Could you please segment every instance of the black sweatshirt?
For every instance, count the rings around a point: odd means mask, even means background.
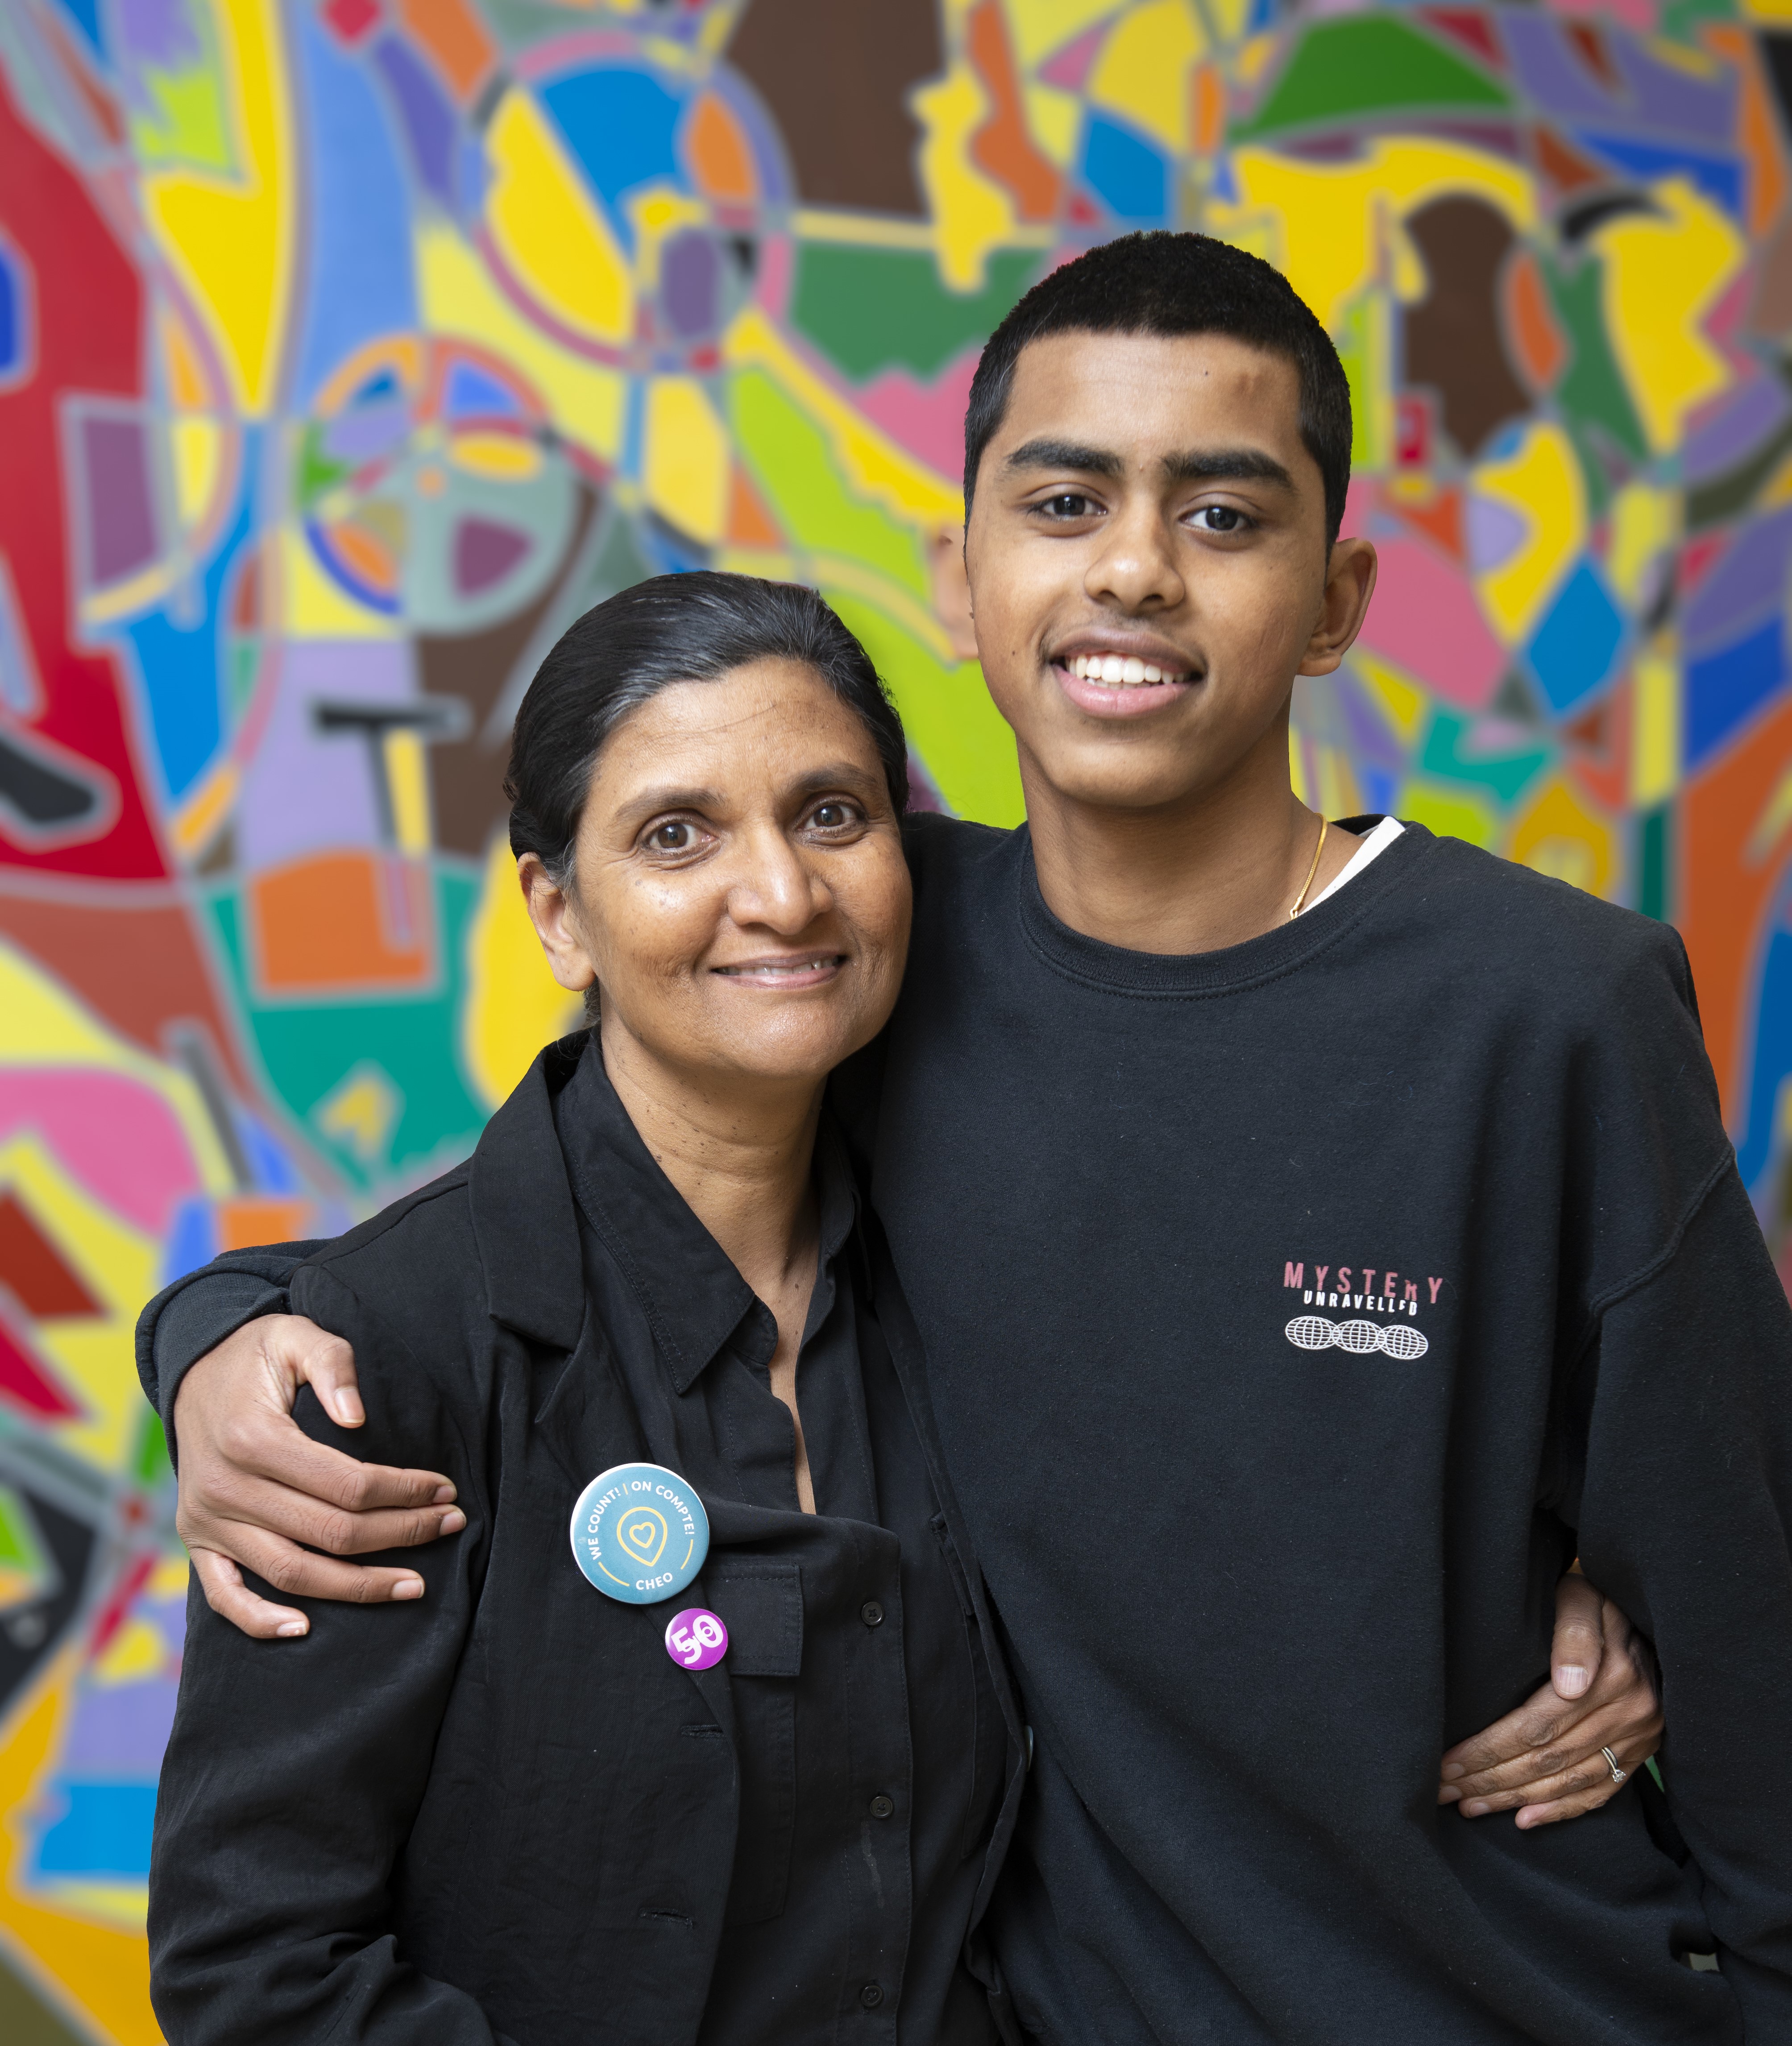
[[[1029,1866],[1016,1866],[1000,1936],[1022,2013],[1060,2046],[1280,2040],[1323,2046],[1792,2040],[1792,1318],[1734,1166],[1697,1025],[1685,951],[1674,931],[1415,826],[1311,914],[1226,952],[1180,959],[1123,952],[1072,932],[1042,903],[1027,837],[921,818],[910,834],[918,904],[906,995],[885,1042],[874,1194],[925,1341],[943,1450],[1039,1736]],[[1668,1726],[1660,1761],[1690,1863],[1633,1785],[1594,1817],[1530,1833],[1434,1804],[1439,1751],[1512,1708],[1547,1677],[1554,1585],[1575,1554],[1658,1646]],[[1723,1974],[1694,1973],[1675,1957],[1717,1944]]]
[[[908,832],[918,901],[907,986],[891,1029],[840,1090],[877,1121],[875,1195],[922,1333],[947,1465],[1018,1662],[1038,1744],[1025,1851],[1010,1857],[994,1930],[1018,2005],[1053,2046],[1299,2042],[1342,2046],[1792,2040],[1792,1321],[1733,1165],[1675,933],[1415,827],[1300,921],[1227,952],[1177,959],[1120,951],[1068,932],[1040,900],[1027,837],[924,816]],[[1589,1818],[1531,1833],[1435,1806],[1438,1755],[1546,1680],[1554,1584],[1575,1553],[1658,1645],[1669,1722],[1661,1760],[1684,1847],[1645,1775]],[[170,1368],[248,1310],[247,1298],[164,1333]],[[1693,1973],[1677,1957],[1717,1947],[1723,1973]]]

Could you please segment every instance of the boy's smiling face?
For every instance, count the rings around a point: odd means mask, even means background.
[[[1239,774],[1273,770],[1287,786],[1286,712],[1294,676],[1333,671],[1360,627],[1374,580],[1374,549],[1365,540],[1342,540],[1328,550],[1323,476],[1299,432],[1299,377],[1292,362],[1217,333],[1175,337],[1068,332],[1029,344],[1017,359],[1006,411],[980,461],[965,549],[983,672],[994,701],[1016,732],[1030,811],[1047,800],[1136,811],[1200,801]]]

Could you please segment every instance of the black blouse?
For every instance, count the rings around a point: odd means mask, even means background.
[[[469,1517],[462,1534],[405,1556],[429,1586],[416,1605],[373,1608],[306,1602],[313,1631],[300,1642],[251,1643],[192,1599],[181,1698],[159,1803],[150,1923],[156,2010],[175,2042],[315,2039],[544,2046],[604,2036],[655,2046],[794,2046],[822,2039],[983,2046],[995,2035],[983,1989],[960,1960],[1019,1790],[1011,1702],[983,1650],[981,1583],[962,1568],[900,1295],[859,1230],[852,1175],[831,1137],[817,1156],[823,1248],[798,1376],[819,1513],[798,1509],[790,1418],[768,1384],[776,1325],[647,1154],[589,1046],[546,1053],[463,1168],[307,1260],[291,1276],[291,1303],[354,1345],[369,1423],[342,1435],[303,1397],[307,1431],[360,1456],[447,1470]],[[709,1508],[710,1559],[677,1603],[711,1606],[730,1627],[730,1652],[717,1669],[693,1674],[673,1664],[661,1640],[672,1607],[619,1606],[579,1575],[566,1532],[574,1498],[600,1469],[638,1458],[678,1469]]]

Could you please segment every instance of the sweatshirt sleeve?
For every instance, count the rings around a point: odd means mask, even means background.
[[[246,1322],[267,1314],[286,1311],[288,1287],[298,1265],[326,1247],[323,1239],[263,1246],[225,1254],[199,1270],[177,1279],[153,1299],[141,1312],[136,1329],[136,1361],[144,1395],[160,1414],[172,1452],[174,1443],[172,1411],[181,1380],[189,1367]]]
[[[1703,1880],[1705,1905],[1750,2046],[1792,2038],[1792,1314],[1732,1160],[1724,1160],[1656,1268],[1605,1306],[1578,1384],[1585,1463],[1580,1474],[1579,1548],[1585,1570],[1654,1640],[1661,1665],[1666,1728],[1659,1762],[1671,1809]]]
[[[308,1434],[356,1455],[384,1456],[402,1430],[454,1475],[469,1508],[468,1529],[405,1561],[426,1577],[427,1596],[411,1604],[369,1606],[295,1599],[312,1620],[309,1635],[292,1641],[254,1641],[214,1615],[193,1586],[177,1712],[160,1782],[152,1860],[149,1928],[155,2013],[174,2046],[302,2046],[326,2037],[338,2046],[502,2046],[473,1998],[409,1965],[395,1944],[393,1874],[426,1793],[434,1751],[475,1607],[489,1515],[481,1495],[481,1464],[441,1397],[402,1344],[339,1283],[314,1266],[305,1274],[305,1304],[321,1322],[353,1341],[362,1367],[367,1439],[352,1439],[327,1421],[307,1388],[295,1412]]]

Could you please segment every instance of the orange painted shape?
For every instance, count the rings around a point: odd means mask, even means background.
[[[215,1207],[218,1245],[220,1252],[302,1240],[311,1218],[310,1202],[289,1198],[240,1196],[219,1200]]]
[[[758,183],[751,149],[734,114],[716,95],[705,92],[696,102],[686,133],[685,146],[695,183],[711,198],[723,201],[746,201],[757,195]]]
[[[1062,187],[1061,174],[1033,141],[1021,98],[1000,0],[980,0],[967,18],[966,48],[973,67],[983,82],[991,102],[992,112],[972,138],[970,152],[972,161],[1009,190],[1022,222],[1045,222],[1055,218]]]
[[[1543,176],[1564,195],[1604,181],[1604,175],[1551,129],[1539,124],[1533,132],[1538,166]]]
[[[1520,249],[1507,268],[1504,282],[1504,314],[1508,338],[1520,367],[1533,388],[1540,392],[1550,389],[1567,361],[1568,348],[1553,311],[1547,289],[1535,257],[1529,249]]]
[[[1587,68],[1613,93],[1622,92],[1624,86],[1599,28],[1585,21],[1571,21],[1564,25],[1566,36],[1582,56]]]
[[[249,898],[261,986],[269,993],[296,994],[362,986],[418,986],[429,982],[434,970],[434,914],[427,871],[396,857],[357,850],[320,855],[268,871],[252,882]]]
[[[1195,67],[1190,79],[1190,133],[1191,149],[1196,155],[1209,155],[1218,150],[1223,141],[1226,125],[1226,96],[1225,80],[1217,65],[1204,63]]]
[[[484,26],[467,0],[400,0],[400,14],[415,40],[429,51],[441,71],[463,104],[470,100],[491,68],[496,49]]]
[[[1755,40],[1736,24],[1706,24],[1701,37],[1709,48],[1727,60],[1737,72],[1739,82],[1737,139],[1749,171],[1747,204],[1748,233],[1754,239],[1763,236],[1778,215],[1788,190],[1789,177],[1776,115],[1756,59]]]
[[[1631,684],[1628,676],[1616,685],[1601,705],[1569,728],[1566,735],[1571,742],[1562,759],[1566,778],[1600,812],[1615,818],[1626,809],[1629,798],[1632,759],[1632,714]]]
[[[1507,854],[1511,859],[1571,883],[1594,895],[1607,896],[1616,867],[1612,833],[1607,822],[1589,809],[1562,779],[1550,780],[1515,825]]]
[[[369,583],[384,591],[396,587],[398,572],[396,558],[383,541],[364,526],[350,520],[342,520],[328,528],[329,539],[350,569]]]
[[[733,472],[727,529],[729,543],[746,548],[777,549],[785,546],[787,541],[745,470],[737,465]]]
[[[1462,497],[1459,489],[1439,489],[1428,501],[1416,504],[1390,496],[1385,500],[1387,508],[1397,514],[1406,523],[1427,535],[1458,562],[1466,560]]]
[[[1733,1131],[1742,1110],[1754,1011],[1751,996],[1757,937],[1763,914],[1786,867],[1788,848],[1783,833],[1765,858],[1749,856],[1749,842],[1792,755],[1792,703],[1786,703],[1750,732],[1748,739],[1686,789],[1679,810],[1675,900],[1682,906],[1675,921],[1690,955],[1708,1052],[1716,1070],[1726,1118]]]

